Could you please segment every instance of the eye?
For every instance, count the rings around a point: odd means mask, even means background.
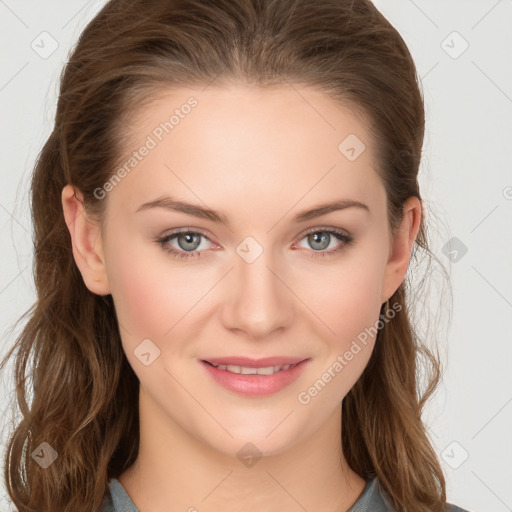
[[[351,235],[341,230],[333,228],[315,228],[309,231],[301,240],[305,239],[313,250],[309,256],[314,258],[333,255],[341,251],[344,247],[352,244],[354,240]],[[338,245],[334,245],[334,249],[327,251],[324,250],[331,246],[338,240]]]
[[[206,248],[201,246],[202,239],[209,240],[203,233],[189,230],[180,230],[158,239],[157,241],[163,249],[178,259],[193,258],[200,256],[200,250],[205,250]],[[177,248],[170,243],[176,240]]]
[[[203,239],[211,242],[207,236],[201,232],[184,229],[157,239],[157,243],[167,252],[178,259],[196,258],[200,256],[202,251],[209,247],[201,247]],[[346,246],[351,245],[354,240],[351,235],[341,230],[333,228],[315,228],[307,233],[301,240],[306,239],[312,249],[310,257],[329,256],[339,252]],[[332,250],[324,251],[330,246],[338,240],[338,244]],[[176,245],[171,244],[175,241]]]

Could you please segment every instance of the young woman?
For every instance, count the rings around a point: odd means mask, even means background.
[[[412,255],[429,252],[417,178],[424,131],[424,108],[412,57],[399,34],[368,0],[285,1],[265,0],[111,0],[86,27],[63,72],[54,129],[39,157],[32,180],[32,210],[35,233],[35,271],[38,301],[15,346],[17,398],[23,416],[8,443],[5,478],[9,494],[19,512],[238,511],[461,511],[446,503],[445,480],[420,415],[439,378],[439,363],[416,336],[407,305],[415,297],[405,278]],[[418,376],[427,376],[428,386],[419,387]]]

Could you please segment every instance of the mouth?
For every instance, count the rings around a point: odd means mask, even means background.
[[[214,364],[208,361],[203,360],[203,362],[216,368],[220,370],[224,370],[235,374],[244,375],[272,375],[279,372],[288,370],[300,364],[299,362],[293,364],[275,365],[270,366],[254,367],[239,365],[235,365],[231,364],[227,365],[223,364]]]
[[[244,364],[240,364],[241,358],[231,358],[222,360],[198,360],[217,384],[230,391],[240,395],[256,397],[270,395],[282,390],[293,382],[300,376],[311,359],[294,358],[294,361],[290,362],[290,358],[286,361],[281,357],[278,365],[267,362],[276,363],[277,358],[262,360],[249,360],[245,358]]]

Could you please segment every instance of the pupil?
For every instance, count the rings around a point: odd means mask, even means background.
[[[197,234],[187,233],[181,235],[179,244],[182,249],[187,251],[191,251],[197,248],[198,244],[198,240],[193,241],[195,237],[197,239],[199,238]],[[184,239],[185,241],[185,246],[182,245],[181,240]],[[187,246],[187,244],[191,244],[193,246]]]
[[[328,240],[330,235],[327,233],[313,233],[311,236],[313,240],[314,241],[311,242],[314,249],[315,247],[314,244],[321,244],[321,246],[315,248],[319,249],[325,249],[328,245]],[[327,240],[327,244],[325,243]]]

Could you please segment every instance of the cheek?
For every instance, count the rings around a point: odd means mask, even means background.
[[[139,248],[135,246],[114,254],[109,272],[109,280],[119,322],[132,339],[132,343],[140,343],[141,339],[147,338],[162,339],[167,332],[177,323],[196,298],[198,292],[182,272],[170,272],[169,267],[166,263],[165,254],[161,256],[152,249]]]
[[[301,282],[305,285],[301,295],[308,298],[306,302],[322,321],[331,333],[331,338],[342,348],[367,327],[374,324],[378,318],[381,306],[380,299],[380,292],[383,276],[383,267],[380,258],[360,252],[349,258],[334,267],[326,267],[309,278]]]
[[[323,351],[319,355],[319,369],[311,384],[311,388],[303,390],[303,395],[298,397],[302,404],[314,399],[317,407],[324,407],[328,410],[348,393],[360,377],[370,359],[375,343],[380,310],[381,306],[378,280],[382,278],[382,266],[376,265],[361,264],[356,266],[348,266],[336,273],[331,273],[329,284],[317,295],[314,310],[330,330],[320,327],[318,334],[324,339]],[[318,395],[316,389],[322,390]]]
[[[188,341],[192,336],[198,316],[208,301],[203,300],[219,278],[206,267],[192,266],[188,268],[183,264],[177,265],[163,249],[147,247],[146,243],[128,245],[127,239],[125,244],[119,244],[123,251],[113,251],[109,271],[109,280],[124,349],[126,354],[134,369],[140,367],[140,362],[136,360],[134,354],[143,340],[149,339],[160,349],[160,353],[163,357],[158,360],[161,365],[165,359],[167,365],[170,359],[184,357],[184,353],[189,345]]]

